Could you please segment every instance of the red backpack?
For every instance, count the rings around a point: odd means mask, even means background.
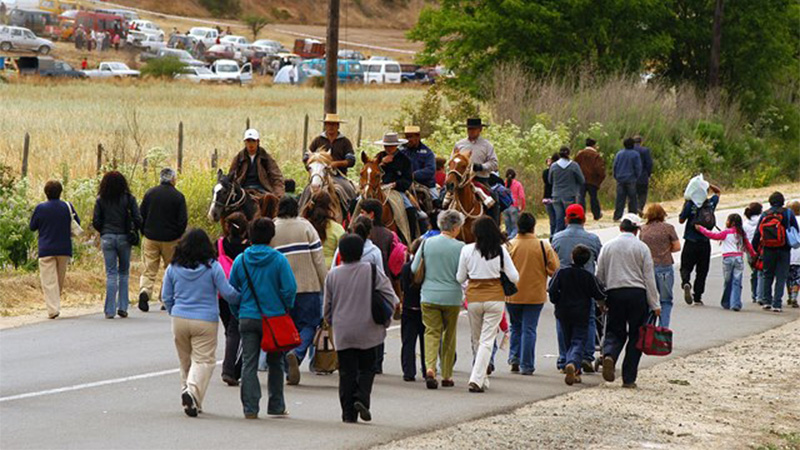
[[[763,217],[759,226],[759,230],[761,237],[761,245],[765,248],[783,248],[786,244],[786,229],[783,223],[783,212],[774,211],[773,212],[769,212]]]

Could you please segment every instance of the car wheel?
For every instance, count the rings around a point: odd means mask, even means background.
[[[49,54],[51,50],[50,47],[43,45],[44,46],[39,47],[38,52],[39,54],[43,55],[47,55]]]
[[[10,51],[12,47],[10,42],[3,42],[1,43],[0,44],[0,50],[5,51]]]
[[[377,81],[373,80],[369,83],[372,84],[377,84]]]

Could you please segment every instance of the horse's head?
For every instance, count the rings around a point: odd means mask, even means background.
[[[363,193],[380,191],[381,182],[382,182],[383,171],[380,166],[380,162],[377,158],[371,159],[362,150],[361,157],[363,165],[360,174],[360,187]]]
[[[217,182],[214,187],[212,193],[212,199],[208,214],[208,218],[214,222],[218,222],[223,216],[226,204],[236,190],[237,184],[220,169],[217,173]]]
[[[468,182],[472,175],[471,152],[467,151],[455,151],[452,155],[448,163],[448,168],[445,182],[445,186],[448,192],[453,192],[456,187],[462,186]]]
[[[330,152],[319,149],[318,151],[309,155],[306,163],[306,167],[309,173],[311,191],[314,195],[322,189],[328,176],[329,176],[333,160]]]

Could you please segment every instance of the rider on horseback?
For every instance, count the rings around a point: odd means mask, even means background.
[[[499,164],[493,145],[487,140],[481,136],[482,130],[489,124],[483,124],[480,118],[469,118],[466,124],[468,137],[457,142],[453,151],[471,151],[472,170],[474,174],[473,183],[478,187],[476,191],[488,209],[487,214],[499,221],[499,209],[491,195],[490,174],[498,170]],[[449,192],[445,197],[443,207],[447,208],[452,197]]]
[[[260,137],[258,131],[254,129],[248,129],[244,135],[245,148],[234,157],[228,175],[230,179],[238,183],[253,197],[260,197],[267,193],[271,193],[279,198],[283,196],[285,192],[284,179],[280,168],[276,161],[260,145]]]
[[[339,130],[341,123],[347,123],[339,119],[339,114],[326,114],[322,121],[324,124],[324,132],[319,136],[312,140],[308,150],[311,154],[321,149],[325,151],[330,151],[333,162],[331,166],[336,169],[335,176],[339,178],[346,178],[347,169],[354,166],[356,161],[352,143]],[[308,152],[303,159],[304,164],[308,159]]]
[[[406,126],[404,132],[407,143],[400,147],[400,151],[408,157],[411,162],[414,182],[427,188],[432,199],[438,198],[438,189],[435,182],[435,172],[436,166],[435,159],[435,155],[425,144],[421,142],[420,128],[417,126]]]
[[[399,151],[399,146],[408,142],[404,139],[398,139],[397,133],[386,133],[381,141],[376,141],[375,144],[384,146],[384,150],[376,155],[376,157],[383,171],[382,184],[390,186],[394,190],[401,194],[409,224],[411,236],[409,242],[416,236],[418,236],[417,227],[417,218],[416,209],[411,202],[407,194],[408,189],[411,187],[413,178],[412,166],[412,162],[403,152]]]

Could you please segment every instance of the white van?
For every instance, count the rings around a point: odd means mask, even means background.
[[[215,44],[219,34],[216,28],[200,27],[194,27],[190,29],[189,34],[191,36],[198,40],[203,42],[206,48],[210,47],[210,46]]]
[[[361,62],[364,69],[364,84],[397,84],[401,83],[401,68],[399,63],[391,60],[376,60],[373,59]]]

